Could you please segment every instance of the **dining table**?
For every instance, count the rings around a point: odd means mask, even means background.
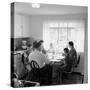
[[[50,64],[52,67],[52,75],[53,83],[56,84],[62,84],[62,71],[60,71],[57,73],[56,71],[64,65],[65,65],[65,56],[61,55],[61,56],[53,58],[50,59]]]

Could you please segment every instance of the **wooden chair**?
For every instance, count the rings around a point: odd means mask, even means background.
[[[79,72],[74,72],[74,68],[77,68],[80,62],[80,56],[79,54],[76,65],[77,66],[73,65],[72,66],[71,70],[67,72],[68,71],[62,71],[60,75],[61,75],[60,78],[62,78],[62,73],[67,74],[69,78],[65,79],[68,81],[74,81],[74,77],[75,75],[81,78],[77,79],[78,80],[82,79],[81,80],[81,83],[83,83],[84,79],[84,75],[83,75]],[[60,83],[64,82],[63,81],[63,79],[61,79]],[[71,76],[70,77],[70,75],[71,75]]]
[[[65,80],[69,82],[69,81],[74,83],[71,84],[75,84],[74,81],[77,82],[79,79],[80,83],[83,83],[84,79],[84,75],[79,72],[74,72],[73,69],[74,71],[74,67],[73,67],[70,72],[66,72],[64,71],[65,74],[68,74],[69,78],[64,80],[65,82]],[[70,76],[69,77],[69,75],[70,75]],[[76,76],[77,76],[77,77],[76,78]]]
[[[84,75],[79,72],[72,72],[71,75],[78,75],[80,78],[77,79],[77,80],[80,80],[81,79],[81,83],[83,83],[84,80]],[[76,79],[75,79],[76,80]]]
[[[62,74],[67,74],[68,76],[72,73],[74,69],[73,64],[72,67],[70,71],[62,71],[64,70],[60,71],[59,72],[59,84],[64,84],[62,83],[63,81],[62,76],[64,75]]]
[[[40,68],[36,61],[32,60],[31,63],[31,68],[34,69],[39,69]]]
[[[43,71],[39,66],[36,61],[32,60],[31,62],[32,74],[33,72],[35,77],[36,75],[35,79],[37,79],[37,80],[40,84],[41,86],[46,85],[48,85],[50,82],[48,78],[49,76],[48,75],[48,71],[46,74],[46,70],[44,73]],[[49,67],[48,65],[47,67]]]
[[[40,82],[40,68],[37,62],[33,60],[30,62],[32,77],[32,81],[39,82]]]

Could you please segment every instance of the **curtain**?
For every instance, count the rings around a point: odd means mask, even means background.
[[[44,43],[44,47],[47,51],[49,49],[51,44],[52,44],[55,51],[56,52],[58,53],[63,52],[63,49],[68,46],[68,41],[73,41],[76,49],[78,53],[79,52],[83,52],[84,50],[84,21],[82,20],[71,20],[66,21],[57,21],[53,22],[55,21],[50,22],[52,21],[44,22],[43,25],[43,37]]]

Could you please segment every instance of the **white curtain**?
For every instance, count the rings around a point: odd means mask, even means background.
[[[68,41],[73,41],[76,49],[78,53],[79,52],[83,52],[84,50],[84,21],[82,20],[71,20],[73,21],[67,20],[69,21],[65,21],[55,22],[57,21],[53,22],[55,21],[45,22],[43,24],[43,33],[44,47],[47,51],[48,50],[50,46],[50,42],[51,43],[53,44],[53,48],[56,50],[54,51],[61,52],[63,51],[63,48],[67,47]]]

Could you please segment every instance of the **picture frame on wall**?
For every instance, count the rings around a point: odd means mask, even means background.
[[[87,29],[88,23],[88,7],[86,6],[82,6],[64,5],[50,4],[32,3],[16,2],[12,2],[11,5],[11,56],[11,86],[15,88],[25,87],[48,86],[59,85],[80,84],[88,83],[88,33],[88,27]]]

